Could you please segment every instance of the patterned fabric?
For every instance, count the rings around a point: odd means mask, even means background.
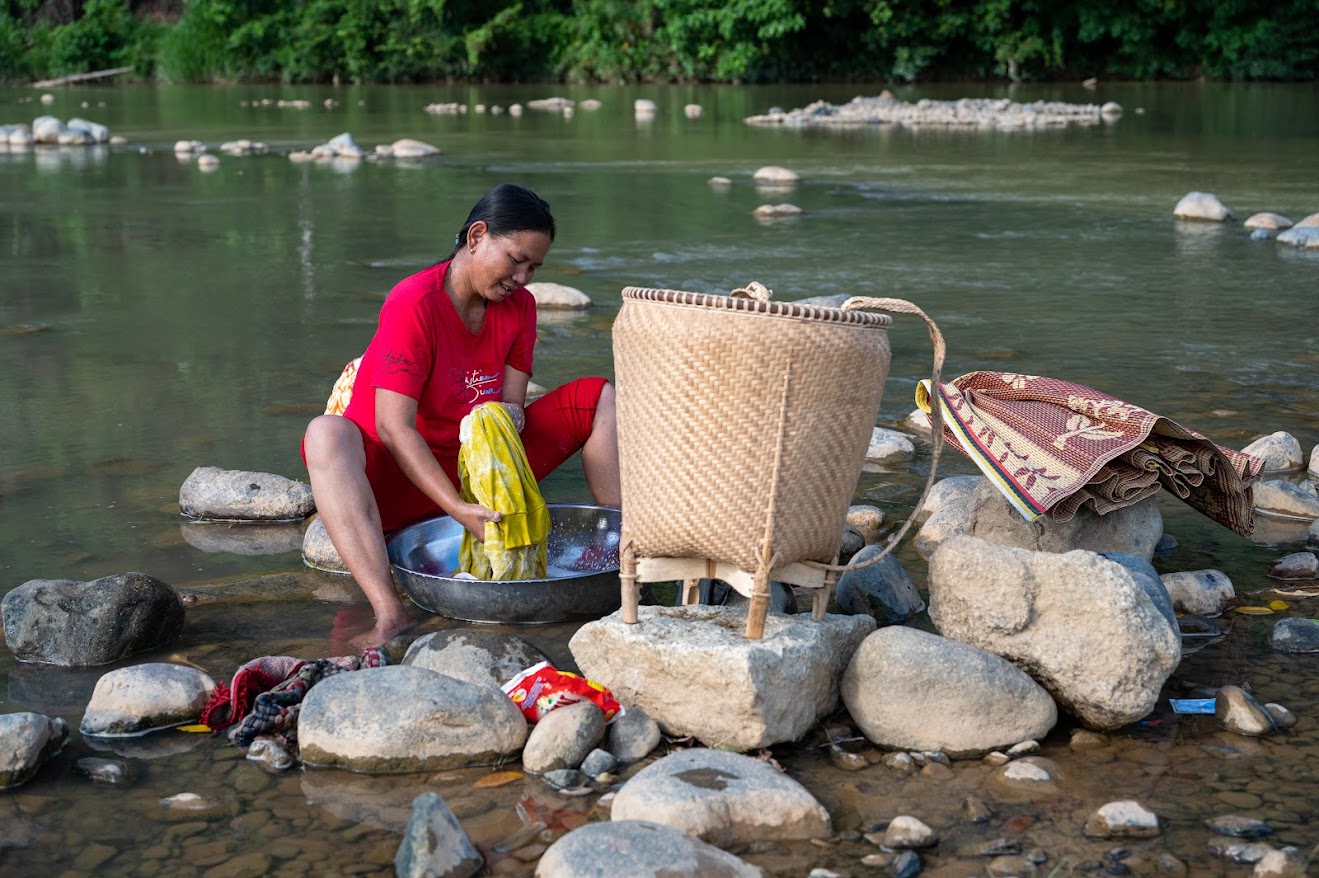
[[[304,661],[286,656],[265,656],[246,662],[233,676],[231,685],[227,686],[222,682],[217,683],[216,689],[203,707],[200,722],[216,731],[224,730],[246,716],[258,695],[273,688],[296,672]]]
[[[1031,522],[1046,513],[1059,522],[1070,520],[1080,507],[1088,505],[1101,515],[1152,496],[1162,487],[1223,526],[1245,536],[1253,532],[1253,501],[1251,488],[1265,464],[1260,458],[1216,445],[1202,435],[1154,413],[1079,384],[1041,376],[983,371],[966,374],[938,387],[946,438],[969,456],[1020,513]],[[915,401],[924,412],[931,411],[930,381],[919,384]]]
[[[337,674],[369,667],[381,667],[389,664],[388,655],[382,647],[368,647],[361,657],[338,657],[301,662],[293,673],[270,689],[256,696],[251,711],[227,733],[230,741],[239,746],[247,748],[258,735],[282,734],[290,744],[296,744],[296,724],[302,702],[308,690],[318,682]]]
[[[362,358],[358,357],[347,364],[334,386],[328,400],[324,414],[331,415],[342,415],[347,408],[350,401],[357,372]]]

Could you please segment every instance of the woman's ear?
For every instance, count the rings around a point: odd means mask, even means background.
[[[469,249],[469,253],[473,252],[477,246],[488,234],[488,224],[483,220],[477,220],[469,226],[467,234],[467,244]]]

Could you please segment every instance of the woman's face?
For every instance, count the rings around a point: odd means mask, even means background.
[[[471,257],[468,263],[467,282],[476,293],[488,301],[497,302],[507,298],[514,290],[532,282],[535,272],[542,264],[553,242],[547,233],[535,231],[523,231],[502,235],[492,235],[483,221],[478,221],[469,228],[467,242]]]

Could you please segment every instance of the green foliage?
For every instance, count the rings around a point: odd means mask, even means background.
[[[1062,4],[1041,0],[932,0],[919,5],[893,0],[395,0],[183,0],[177,23],[162,26],[146,19],[162,7],[160,0],[72,0],[59,4],[30,0],[0,0],[0,78],[17,78],[130,64],[168,80],[423,81],[454,77],[494,80],[565,79],[595,81],[742,81],[876,78],[909,81],[933,78],[1042,79],[1098,75],[1114,78],[1314,79],[1319,68],[1319,4],[1311,0],[1087,0]]]

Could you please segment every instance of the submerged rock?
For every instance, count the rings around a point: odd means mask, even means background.
[[[611,807],[611,820],[649,820],[669,826],[721,846],[767,840],[823,838],[831,834],[829,814],[823,806],[796,781],[761,760],[718,750],[694,748],[667,755],[642,769],[618,790]]]
[[[885,517],[883,510],[874,506],[863,504],[850,505],[846,515],[846,523],[855,529],[862,537],[866,544],[876,543],[881,539]]]
[[[1149,838],[1159,835],[1160,827],[1157,815],[1147,809],[1136,801],[1126,800],[1107,803],[1094,812],[1087,821],[1084,830],[1086,836],[1102,838]]]
[[[1004,659],[976,647],[910,628],[884,628],[868,636],[858,649],[843,678],[842,695],[849,712],[868,739],[883,748],[911,750],[941,750],[955,757],[976,756],[1029,739],[1044,737],[1057,721],[1057,711],[1052,697],[1026,674]]]
[[[97,666],[175,641],[184,625],[184,609],[175,588],[146,574],[132,571],[87,582],[64,580],[31,580],[10,591],[0,602],[6,643],[18,661],[69,666]]]
[[[1310,249],[1319,248],[1319,228],[1303,226],[1299,225],[1277,234],[1276,239],[1279,243],[1299,248]]]
[[[1228,814],[1204,820],[1206,826],[1218,834],[1233,837],[1251,839],[1259,838],[1272,834],[1272,829],[1264,821],[1233,814]]]
[[[33,777],[43,764],[62,750],[68,739],[68,729],[64,720],[30,712],[0,714],[0,790],[19,786]]]
[[[469,878],[478,874],[484,866],[484,858],[441,796],[434,792],[425,792],[414,800],[411,816],[394,860],[395,874],[399,878],[431,878],[436,875],[445,878]]]
[[[131,778],[128,765],[121,760],[92,757],[85,757],[78,760],[75,767],[78,773],[97,783],[120,786],[128,784]]]
[[[624,875],[636,878],[666,878],[670,876],[700,876],[704,878],[762,878],[762,870],[746,863],[735,856],[679,830],[654,822],[639,819],[587,824],[561,837],[542,856],[536,867],[536,878],[613,878]]]

